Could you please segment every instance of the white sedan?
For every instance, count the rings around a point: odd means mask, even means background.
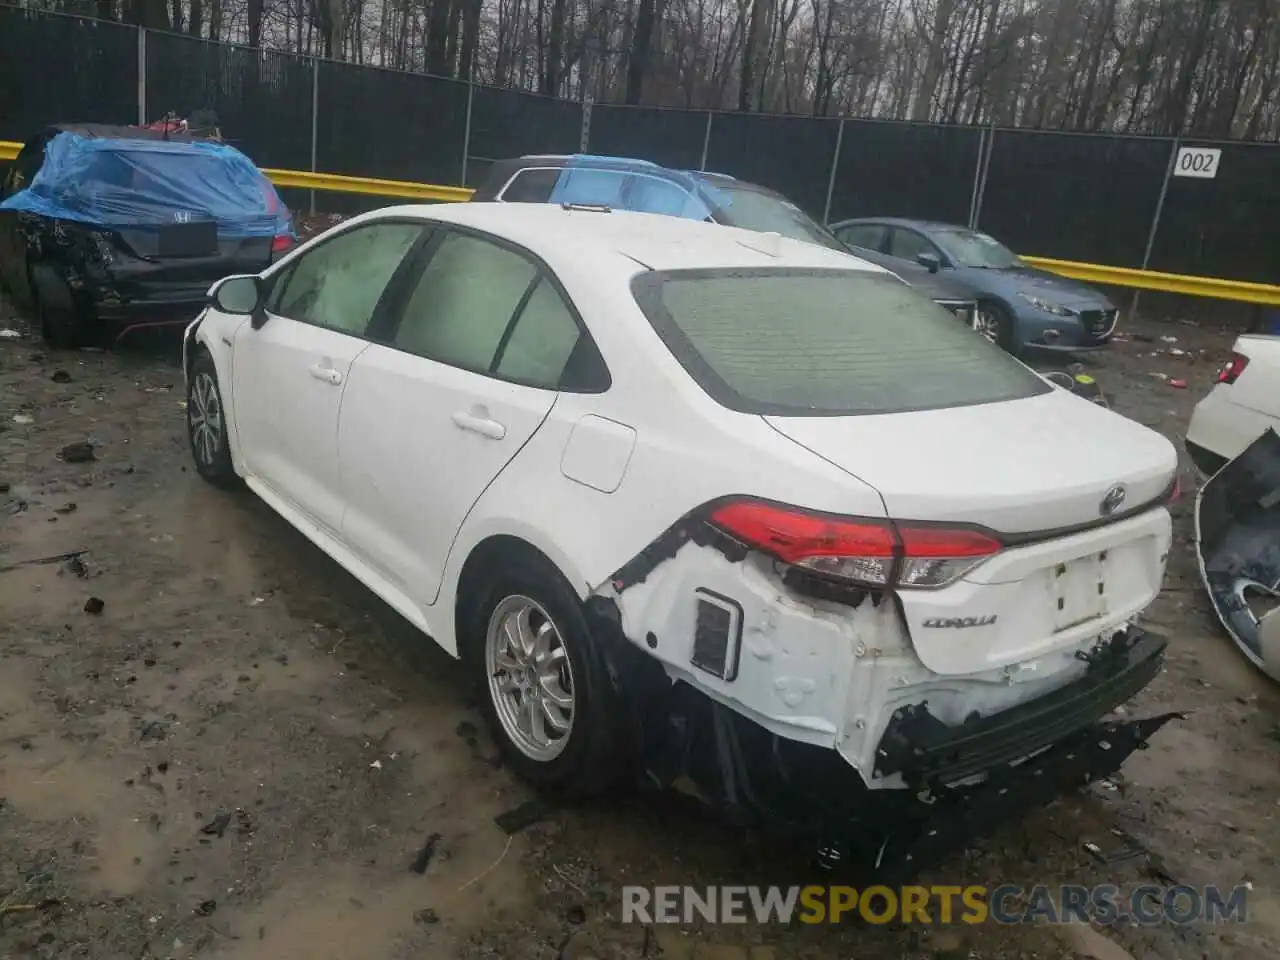
[[[1214,388],[1196,406],[1187,430],[1186,447],[1198,469],[1206,475],[1212,475],[1227,462],[1238,456],[1269,428],[1280,430],[1280,338],[1267,335],[1242,335],[1234,343],[1230,357],[1219,370]]]
[[[1159,434],[1048,384],[882,269],[814,245],[707,223],[593,208],[474,203],[385,209],[355,218],[304,245],[261,274],[222,280],[185,341],[191,451],[200,474],[219,484],[242,482],[473,673],[497,742],[516,772],[539,785],[580,793],[602,788],[636,766],[660,783],[690,782],[703,797],[793,824],[852,817],[876,796],[903,816],[987,781],[987,812],[999,817],[1010,784],[1105,775],[1166,720],[1103,722],[1159,670],[1164,644],[1131,625],[1160,590],[1170,543],[1176,452]]]

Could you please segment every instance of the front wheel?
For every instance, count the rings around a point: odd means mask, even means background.
[[[524,779],[544,789],[572,797],[600,793],[615,781],[621,752],[613,694],[605,665],[589,635],[580,602],[563,580],[539,565],[520,562],[501,572],[482,592],[469,629],[467,658],[481,687],[482,708],[487,724],[507,763]]]
[[[230,456],[225,413],[219,388],[216,369],[212,357],[202,349],[193,359],[188,379],[187,416],[189,444],[197,472],[206,480],[218,486],[234,486],[238,481]]]
[[[1015,335],[1015,324],[1012,316],[1007,309],[998,303],[987,301],[979,303],[973,315],[973,327],[975,331],[1011,354],[1018,356],[1021,351]]]

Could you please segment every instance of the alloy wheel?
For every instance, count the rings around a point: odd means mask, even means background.
[[[560,632],[544,608],[529,597],[517,595],[505,598],[493,609],[487,628],[484,653],[489,692],[503,733],[524,755],[537,762],[549,762],[559,756],[568,744],[573,727],[576,709],[575,690],[572,666]]]
[[[190,431],[193,450],[204,466],[215,467],[217,455],[220,451],[223,426],[223,417],[216,384],[211,374],[201,371],[194,377],[188,406]]]
[[[1000,343],[1000,316],[993,310],[989,308],[985,309],[980,307],[973,312],[972,329],[994,343]]]

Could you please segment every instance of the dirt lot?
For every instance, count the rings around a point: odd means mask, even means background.
[[[527,958],[973,958],[1074,956],[1063,932],[1045,927],[636,927],[619,923],[622,884],[789,883],[806,874],[804,854],[708,820],[669,798],[623,796],[589,809],[554,809],[540,822],[508,838],[492,818],[530,799],[529,791],[494,762],[455,666],[251,495],[218,493],[188,470],[175,343],[144,343],[106,353],[51,353],[0,303],[0,327],[24,330],[23,337],[0,339],[0,884],[0,957],[91,958]],[[1190,710],[1128,764],[1119,785],[1068,798],[987,839],[924,878],[937,883],[1143,883],[1155,874],[1193,885],[1253,883],[1247,925],[1110,929],[1108,936],[1138,958],[1259,958],[1280,956],[1279,790],[1277,692],[1252,671],[1212,623],[1190,554],[1190,498],[1177,509],[1178,538],[1166,587],[1146,622],[1172,639],[1169,666],[1131,711]],[[1136,326],[1092,369],[1118,410],[1176,438],[1230,342],[1230,334],[1170,320]],[[1086,840],[1114,850],[1116,827],[1138,838],[1151,856],[1105,865],[1084,850]],[[64,445],[88,441],[96,459],[72,463],[59,456]],[[73,552],[80,562],[11,566],[19,561]],[[409,866],[435,833],[434,855],[422,874]],[[1176,336],[1187,357],[1170,355],[1161,335]],[[1176,389],[1150,373],[1186,378],[1190,389]]]

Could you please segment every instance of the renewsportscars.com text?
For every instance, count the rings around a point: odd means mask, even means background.
[[[725,886],[700,888],[683,886],[623,886],[622,919],[624,923],[753,923],[764,924],[864,922],[870,923],[1013,924],[1037,922],[1110,924],[1121,922],[1143,925],[1242,922],[1247,919],[1247,886],[1234,888],[1144,885],[1123,893],[1117,885],[997,886],[912,886],[898,887],[805,886],[798,887]]]

